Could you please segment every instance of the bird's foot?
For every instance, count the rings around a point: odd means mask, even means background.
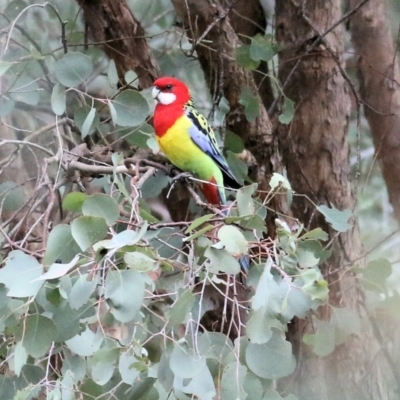
[[[185,180],[194,176],[191,173],[187,172],[182,172],[177,174],[175,174],[172,179],[172,183],[173,182],[180,180]],[[176,169],[175,170],[176,172]]]

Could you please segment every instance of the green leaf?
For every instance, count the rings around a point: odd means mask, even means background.
[[[303,342],[312,347],[315,354],[321,357],[325,356],[333,352],[335,347],[334,327],[329,323],[325,321],[321,321],[314,319],[314,328],[317,332],[314,334],[305,334],[303,337]]]
[[[257,344],[249,343],[246,349],[245,355],[247,365],[254,374],[265,379],[278,379],[291,374],[295,369],[296,364],[295,359],[292,353],[292,345],[283,338],[284,334],[274,331],[272,338],[266,344]]]
[[[275,280],[271,273],[272,259],[268,258],[263,269],[262,268],[262,273],[257,285],[255,293],[251,301],[251,306],[252,310],[257,310],[267,306],[270,310],[270,313],[274,313],[276,314],[281,312],[281,307],[283,298],[282,291],[278,284]]]
[[[236,361],[225,366],[222,372],[222,376],[220,384],[220,388],[219,399],[224,400],[241,399],[246,397],[243,387],[245,376],[246,376],[247,368],[239,363],[240,362]]]
[[[22,341],[19,341],[16,345],[14,351],[14,371],[17,376],[20,376],[21,371],[24,365],[26,364],[28,355],[24,346],[23,345]]]
[[[12,90],[9,94],[11,98],[15,101],[22,102],[34,106],[38,104],[40,97],[40,89],[37,83],[29,76],[24,75],[20,75],[17,79]]]
[[[94,109],[86,105],[84,105],[76,110],[74,114],[74,120],[76,125],[81,132],[83,139],[86,135],[94,133],[100,122],[100,118],[96,111],[93,112]]]
[[[15,104],[14,100],[13,100],[5,95],[4,95],[0,97],[0,116],[1,118],[5,117],[11,113],[14,109]]]
[[[144,297],[144,280],[142,276],[139,272],[131,270],[125,270],[121,271],[111,271],[107,274],[105,286],[105,297],[112,306],[111,312],[117,320],[125,323],[134,319],[140,310]]]
[[[66,107],[66,94],[65,87],[58,83],[53,87],[51,98],[51,105],[54,113],[58,115],[62,115],[65,111]]]
[[[40,60],[44,60],[45,58],[37,49],[33,44],[30,44],[29,51],[30,49],[30,53],[33,59]]]
[[[6,73],[8,69],[12,67],[14,63],[0,60],[0,77]]]
[[[176,301],[173,304],[170,309],[168,309],[165,313],[170,327],[174,327],[178,325],[187,321],[188,316],[192,309],[196,299],[192,291],[184,289],[179,289]]]
[[[240,230],[236,226],[223,225],[219,230],[217,235],[219,240],[220,240],[224,247],[227,252],[235,256],[240,256],[244,254],[248,254],[247,241]]]
[[[96,109],[92,107],[86,118],[84,122],[83,122],[81,134],[82,139],[84,139],[89,133],[96,115]]]
[[[15,250],[10,252],[6,260],[4,267],[0,269],[0,283],[3,283],[8,289],[7,296],[12,297],[24,297],[35,296],[42,286],[43,282],[38,280],[42,273],[42,267],[35,258],[26,254],[19,250]]]
[[[80,388],[80,392],[83,396],[83,400],[92,400],[100,398],[104,395],[104,391],[102,387],[101,386],[96,384],[92,379],[87,379],[81,384]]]
[[[242,90],[242,92],[240,98],[239,103],[244,106],[246,119],[250,122],[254,122],[259,113],[260,104],[259,97],[253,94],[251,90],[248,86],[245,86]]]
[[[133,367],[132,368],[133,364],[137,362],[137,358],[132,355],[128,353],[124,353],[120,355],[118,368],[123,382],[129,385],[133,385],[137,377],[139,376],[140,372],[139,370]]]
[[[240,266],[238,260],[226,251],[224,249],[220,250],[212,247],[208,247],[204,254],[211,262],[211,269],[213,273],[223,272],[227,274],[236,274],[240,272]]]
[[[163,171],[159,170],[155,174],[145,181],[141,189],[142,194],[143,198],[153,198],[158,196],[164,188],[168,186],[170,179]]]
[[[79,276],[79,277],[75,282],[68,296],[68,300],[72,309],[78,309],[87,303],[99,283],[99,280],[97,276],[93,278],[92,276],[86,273]]]
[[[85,304],[84,306],[78,309],[73,309],[67,300],[63,299],[58,304],[50,309],[53,314],[52,319],[57,329],[58,334],[57,338],[57,342],[63,342],[70,339],[81,332],[83,328],[81,325],[81,320],[85,318],[94,317],[96,310],[92,303]]]
[[[348,221],[352,216],[351,210],[345,210],[341,211],[333,207],[331,208],[322,204],[321,206],[317,206],[317,210],[321,212],[324,216],[327,222],[332,225],[333,229],[339,232],[344,232],[352,228],[353,225],[348,223]]]
[[[366,268],[360,268],[355,270],[363,275],[361,281],[362,285],[365,289],[370,291],[385,292],[387,291],[386,285],[386,281],[392,273],[392,265],[387,259],[382,258],[373,260],[368,263]]]
[[[186,230],[185,233],[186,234],[190,233],[192,231],[204,223],[208,221],[216,215],[214,214],[207,214],[205,215],[200,217],[194,220]]]
[[[176,345],[172,351],[169,364],[171,369],[175,376],[184,379],[188,378],[192,378],[201,373],[206,364],[206,358],[195,354],[193,350],[186,345],[180,344],[181,345]]]
[[[21,187],[17,186],[15,182],[6,181],[0,184],[0,201],[2,212],[16,211],[23,205],[25,201],[25,197],[23,189]]]
[[[111,118],[114,125],[117,125],[117,112],[112,102],[112,100],[109,100],[107,103],[109,107]]]
[[[204,331],[202,335],[199,338],[197,347],[200,354],[210,359],[216,360],[219,363],[224,365],[235,360],[234,347],[232,341],[224,334],[218,332],[214,332]]]
[[[234,153],[240,153],[245,149],[244,144],[242,140],[239,136],[234,133],[230,131],[226,131],[224,143],[224,148],[233,152]]]
[[[267,342],[271,339],[272,335],[272,327],[276,327],[276,324],[274,324],[274,317],[267,312],[267,308],[268,307],[264,306],[256,310],[253,310],[250,314],[246,326],[246,332],[248,337],[252,343],[262,344]]]
[[[71,226],[71,232],[74,239],[83,252],[87,249],[93,244],[102,239],[107,235],[108,228],[106,222],[103,218],[91,216],[84,216],[76,218],[72,223]]]
[[[130,269],[141,272],[148,272],[157,270],[159,267],[159,262],[140,252],[136,251],[134,252],[126,252],[124,255],[124,261]]]
[[[102,386],[106,384],[111,378],[114,372],[114,366],[119,355],[119,349],[117,348],[110,349],[106,348],[102,348],[94,354],[91,361],[92,367],[91,373],[93,381]]]
[[[100,331],[95,333],[91,331],[89,327],[87,327],[86,330],[79,335],[77,335],[70,339],[66,340],[66,344],[71,351],[82,357],[87,357],[91,356],[96,353],[99,349],[104,339]]]
[[[256,190],[258,185],[254,182],[253,184],[240,188],[237,193],[236,198],[238,206],[239,215],[242,216],[251,215],[255,213],[255,205],[254,201],[252,197]]]
[[[295,103],[291,100],[289,98],[285,97],[284,103],[282,109],[282,113],[279,115],[278,120],[283,124],[289,124],[292,120],[294,116],[294,111],[295,111],[294,107]]]
[[[271,42],[271,36],[267,35],[265,36],[258,34],[252,38],[251,37],[250,54],[251,58],[255,61],[261,61],[259,60],[270,61],[277,53],[277,46]]]
[[[248,370],[243,383],[243,388],[245,392],[246,392],[248,396],[247,399],[251,400],[254,399],[262,399],[262,395],[264,391],[263,387],[259,378],[249,371]]]
[[[319,258],[316,258],[313,252],[305,250],[299,247],[296,251],[298,262],[301,268],[307,269],[318,265],[319,261]]]
[[[82,53],[78,52],[69,52],[64,54],[62,58],[55,63],[54,68],[54,72],[57,79],[61,84],[67,87],[73,87],[78,85],[84,83],[91,73],[93,68],[91,59],[87,56]]]
[[[109,240],[104,240],[97,243],[93,246],[94,250],[96,251],[102,248],[109,249],[119,249],[125,246],[131,246],[136,244],[145,236],[148,226],[146,220],[141,226],[139,231],[131,230],[126,230],[119,233],[115,235]]]
[[[289,181],[282,175],[278,173],[273,173],[273,175],[270,180],[269,184],[272,190],[274,190],[277,188],[281,187],[283,188],[291,191],[292,189]]]
[[[184,393],[191,394],[191,398],[197,398],[203,400],[214,400],[216,394],[215,385],[211,374],[209,369],[206,364],[197,376],[196,375],[189,383],[185,380],[181,378],[175,378],[174,382],[174,386],[176,390]]]
[[[312,230],[308,232],[307,232],[301,236],[300,237],[301,240],[317,240],[326,241],[329,239],[329,235],[324,231],[320,228],[316,228]]]
[[[107,75],[110,83],[110,85],[115,86],[118,84],[119,80],[118,73],[116,67],[115,62],[112,58],[109,63]]]
[[[52,264],[47,272],[46,272],[39,278],[37,279],[44,280],[50,280],[54,279],[59,278],[67,274],[71,269],[75,267],[79,260],[79,256],[75,256],[73,260],[69,263],[65,264],[57,263]]]
[[[261,61],[257,61],[253,60],[250,54],[250,45],[242,45],[242,46],[236,49],[236,60],[239,65],[244,68],[248,70],[253,70],[257,69]]]
[[[144,122],[139,128],[125,128],[119,131],[120,137],[125,139],[131,146],[137,146],[143,149],[148,149],[147,141],[154,136],[154,130],[152,126]]]
[[[115,109],[116,114],[115,123],[121,126],[137,126],[144,122],[147,117],[149,113],[149,109],[147,101],[144,98],[141,93],[131,90],[125,90],[116,96],[112,103]]]
[[[117,202],[111,197],[105,194],[98,193],[88,197],[83,203],[82,206],[82,210],[83,214],[87,216],[100,217],[106,221],[109,226],[113,225],[119,217],[119,206]]]
[[[49,265],[53,263],[57,260],[61,260],[61,262],[65,263],[69,263],[80,250],[71,233],[71,228],[69,225],[61,224],[54,227],[50,232],[47,245],[46,251],[43,260],[43,265]]]
[[[134,81],[138,79],[138,77],[136,73],[132,70],[128,70],[125,74],[124,77],[125,80],[128,85],[131,85]]]
[[[239,184],[243,185],[245,181],[249,181],[249,179],[247,175],[247,171],[248,169],[246,163],[245,163],[241,160],[232,152],[228,150],[226,153],[226,160],[231,170],[239,183]]]
[[[214,225],[208,224],[202,228],[196,231],[196,232],[189,236],[183,239],[183,242],[190,242],[203,235],[207,232],[212,230],[216,227]]]
[[[329,291],[328,286],[328,282],[321,278],[320,273],[313,269],[308,270],[302,271],[300,275],[304,282],[304,286],[302,287],[303,291],[309,295],[312,300],[317,299],[323,301],[327,300]]]
[[[35,358],[41,357],[47,353],[51,346],[52,342],[56,340],[57,330],[53,323],[50,319],[38,314],[36,314],[27,316],[23,324],[20,325],[16,334],[18,341],[22,339],[22,343],[28,354]]]
[[[77,212],[81,212],[83,203],[88,197],[89,196],[85,193],[79,192],[72,192],[67,194],[63,201],[62,206],[65,211]]]
[[[73,375],[75,383],[77,383],[84,380],[86,373],[86,360],[78,355],[72,353],[66,346],[63,350],[63,355],[64,355],[62,367],[61,371],[64,376],[66,376],[69,370],[72,375]]]

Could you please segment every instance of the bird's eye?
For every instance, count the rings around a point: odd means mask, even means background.
[[[172,84],[168,84],[164,87],[168,90],[172,89]]]

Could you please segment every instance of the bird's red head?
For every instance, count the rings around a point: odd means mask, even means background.
[[[154,82],[153,87],[152,93],[153,97],[159,104],[166,105],[183,105],[189,101],[190,97],[190,93],[188,87],[181,81],[175,78],[171,77],[161,77]]]

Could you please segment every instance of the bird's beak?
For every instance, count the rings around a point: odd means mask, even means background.
[[[156,86],[154,86],[152,90],[152,96],[155,100],[155,101],[159,102],[158,97],[159,93],[160,95],[161,90]]]

